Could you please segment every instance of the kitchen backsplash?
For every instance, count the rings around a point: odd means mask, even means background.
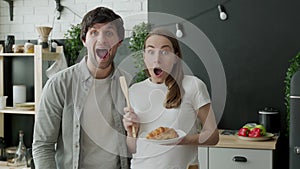
[[[38,26],[53,26],[53,29],[50,35],[51,39],[63,39],[66,32],[70,27],[71,24],[76,24],[80,23],[82,18],[86,12],[98,6],[104,6],[110,8],[123,17],[126,31],[126,37],[130,37],[132,28],[136,24],[143,22],[147,22],[148,0],[75,0],[61,1],[61,4],[64,8],[61,14],[61,19],[57,19],[58,14],[56,8],[55,0],[20,0],[16,1],[13,1],[13,21],[10,21],[9,8],[8,2],[0,1],[0,40],[4,40],[9,33],[15,35],[16,40],[31,39],[38,39],[38,34],[35,27]]]

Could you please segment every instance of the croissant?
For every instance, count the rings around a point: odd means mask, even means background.
[[[148,139],[161,140],[165,140],[169,139],[176,138],[179,136],[177,132],[172,128],[164,127],[159,127],[155,129],[147,134],[146,138]]]

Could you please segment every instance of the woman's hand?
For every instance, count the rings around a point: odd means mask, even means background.
[[[134,134],[137,134],[139,129],[138,116],[134,113],[133,109],[129,109],[128,107],[125,107],[124,110],[125,113],[123,117],[123,125],[126,131],[127,131],[127,135],[131,137],[133,136],[133,127],[135,128],[135,132],[137,132]]]

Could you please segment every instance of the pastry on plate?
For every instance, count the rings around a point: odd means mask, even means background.
[[[177,132],[176,133],[175,129],[166,127],[159,127],[155,129],[147,134],[146,138],[148,139],[159,140],[164,140],[176,138],[179,136]]]

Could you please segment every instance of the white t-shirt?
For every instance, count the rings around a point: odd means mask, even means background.
[[[113,169],[121,167],[118,161],[118,153],[117,149],[119,145],[117,145],[118,135],[117,131],[113,128],[114,122],[112,115],[112,111],[116,111],[112,99],[111,94],[111,90],[110,86],[111,78],[109,77],[105,79],[95,79],[91,90],[87,98],[83,113],[80,118],[81,126],[81,134],[80,143],[81,147],[80,152],[80,169],[93,169],[98,168]]]
[[[183,80],[182,85],[185,92],[183,96],[181,105],[177,108],[167,109],[162,106],[167,92],[167,86],[164,84],[156,84],[147,79],[139,83],[134,84],[129,90],[129,95],[132,107],[139,118],[141,124],[140,125],[138,136],[142,136],[160,126],[169,127],[182,130],[187,133],[192,134],[197,133],[197,110],[201,107],[209,103],[210,103],[210,98],[205,84],[201,80],[194,76],[188,76],[186,75]],[[188,164],[197,163],[198,159],[197,146],[171,145],[161,145],[144,142],[142,139],[137,139],[137,152],[133,154],[133,158],[131,161],[131,168],[134,169],[173,169],[177,168],[181,169],[186,167]]]

